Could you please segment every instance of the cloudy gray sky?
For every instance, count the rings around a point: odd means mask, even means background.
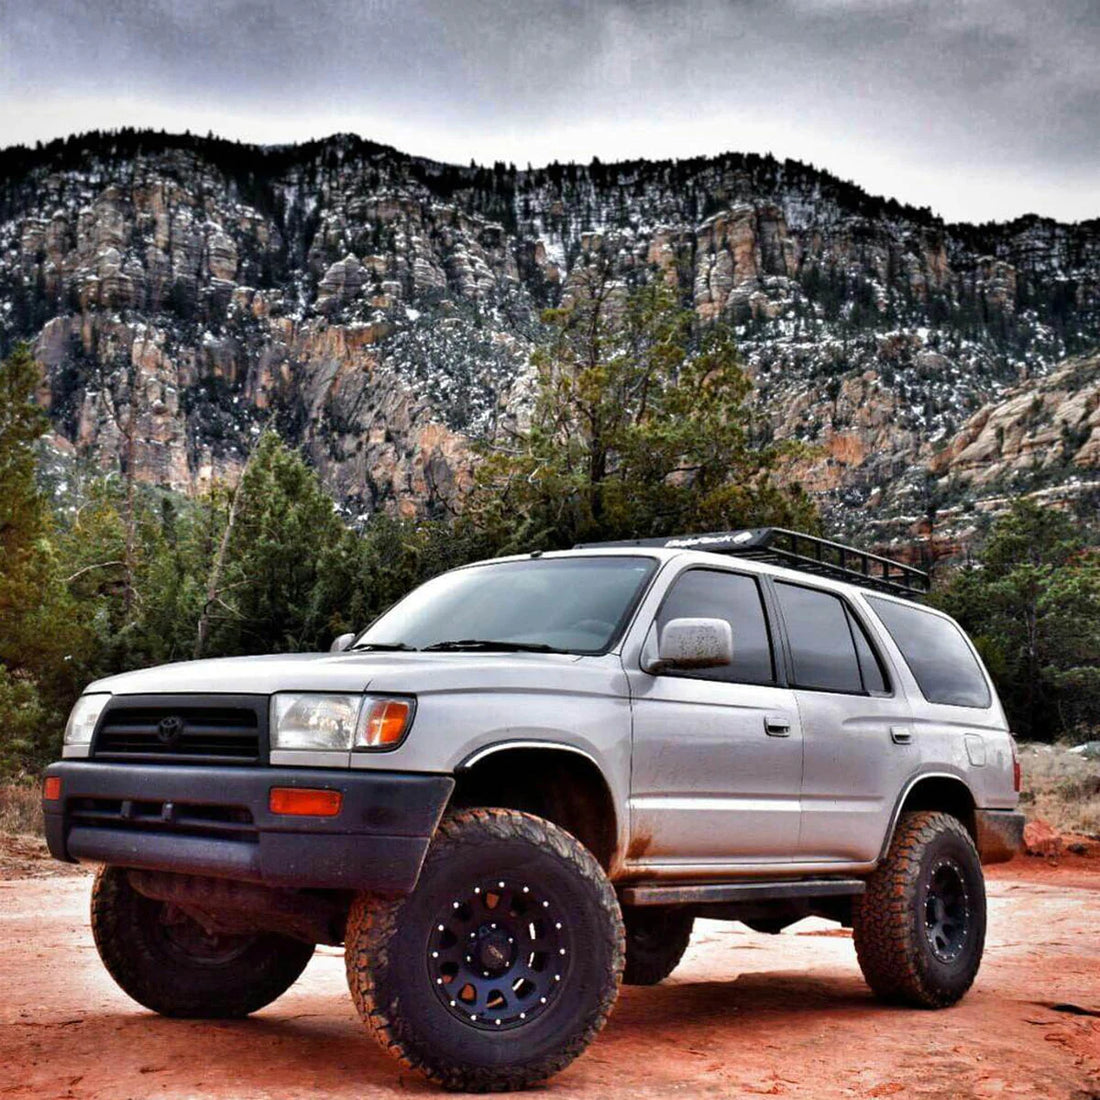
[[[729,150],[770,152],[815,163],[876,192],[933,208],[950,219],[1003,219],[1031,211],[1068,220],[1100,217],[1100,0],[454,0],[0,0],[0,146],[123,125],[184,129],[264,142],[284,142],[349,130],[415,153],[458,162],[504,160],[523,166],[561,159],[692,156]]]

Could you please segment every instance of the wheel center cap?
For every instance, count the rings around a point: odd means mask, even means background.
[[[490,932],[481,938],[478,945],[478,960],[482,969],[493,974],[500,974],[509,968],[512,962],[513,952],[506,933],[498,929]]]

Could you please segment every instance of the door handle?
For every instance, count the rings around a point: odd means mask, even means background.
[[[764,721],[765,731],[769,736],[780,737],[786,737],[790,736],[791,730],[791,724],[789,720],[783,716],[773,715],[766,715]]]
[[[910,728],[903,726],[890,726],[890,735],[893,742],[902,745],[911,743],[913,738],[913,734]]]

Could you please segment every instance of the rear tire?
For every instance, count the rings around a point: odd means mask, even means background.
[[[679,963],[689,944],[694,921],[694,914],[679,907],[655,907],[629,907],[624,910],[623,916],[626,933],[626,961],[623,976],[623,984],[648,986],[657,984],[670,975]]]
[[[197,922],[171,905],[145,897],[132,887],[125,869],[107,866],[97,873],[92,893],[91,922],[94,940],[102,961],[118,985],[139,1004],[165,1016],[193,1018],[233,1018],[247,1016],[275,1000],[296,981],[313,955],[316,946],[270,932],[241,935],[208,935]]]
[[[942,812],[920,811],[902,815],[886,858],[868,880],[866,893],[853,901],[853,936],[860,967],[870,987],[884,1001],[938,1009],[956,1003],[972,985],[981,961],[986,928],[986,899],[980,859],[968,831],[956,817]]]
[[[624,959],[624,932],[618,901],[601,867],[587,849],[560,828],[532,815],[501,809],[475,809],[452,813],[441,822],[414,892],[403,899],[359,895],[350,912],[344,949],[351,996],[364,1023],[385,1049],[435,1083],[452,1090],[478,1092],[520,1089],[536,1084],[564,1068],[586,1048],[604,1024],[618,994]]]

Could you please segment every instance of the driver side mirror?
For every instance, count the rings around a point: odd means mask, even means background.
[[[726,620],[714,618],[680,618],[671,620],[659,632],[655,655],[643,652],[642,668],[655,676],[664,671],[702,669],[732,664],[733,652],[732,629]],[[646,644],[646,650],[652,649],[652,640]]]
[[[334,653],[342,652],[347,650],[355,640],[356,633],[344,633],[335,638],[330,646],[329,652]]]

